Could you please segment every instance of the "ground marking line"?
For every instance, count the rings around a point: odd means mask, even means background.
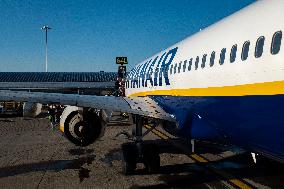
[[[226,179],[231,183],[238,187],[242,189],[252,189],[252,187],[250,186],[238,179],[234,178],[234,176],[222,170],[214,168],[215,167],[205,166],[208,168],[212,171]],[[200,155],[196,154],[190,154],[192,155],[187,155],[199,163],[209,163],[209,161]],[[160,138],[165,140],[170,139],[170,137],[158,130],[154,128],[151,132],[152,132]],[[151,126],[148,125],[144,125],[145,128],[150,129],[151,129]]]

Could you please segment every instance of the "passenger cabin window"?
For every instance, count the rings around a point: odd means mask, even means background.
[[[174,74],[176,74],[177,70],[177,64],[175,64],[174,69]]]
[[[263,36],[259,37],[256,43],[255,52],[255,57],[258,58],[262,56],[264,44],[265,38],[266,37]]]
[[[196,57],[195,66],[195,70],[199,69],[198,68],[199,60],[199,56]]]
[[[247,41],[243,44],[241,57],[242,61],[243,61],[247,60],[249,51],[250,43],[250,41]]]
[[[180,62],[178,68],[178,73],[180,73],[181,67],[182,62]]]
[[[225,58],[226,48],[224,48],[221,50],[220,57],[219,64],[222,65],[224,64]]]
[[[230,58],[230,62],[233,63],[234,62],[236,58],[237,48],[237,44],[233,45],[233,47],[231,49]]]
[[[202,70],[205,66],[207,54],[204,54],[202,58],[202,65],[201,63]]]
[[[271,54],[273,54],[274,55],[279,53],[281,45],[282,35],[282,31],[277,31],[273,36],[272,40],[271,49]]]
[[[185,72],[187,63],[187,60],[185,60],[183,66],[183,72]]]
[[[188,71],[191,71],[192,64],[192,60],[193,60],[191,57],[188,63]]]
[[[211,68],[214,64],[215,56],[215,52],[214,50],[211,54],[210,61],[210,66]]]

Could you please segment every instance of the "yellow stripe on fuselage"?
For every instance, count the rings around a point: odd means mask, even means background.
[[[284,81],[276,81],[274,82],[270,82],[260,83],[230,86],[217,87],[199,88],[180,89],[160,90],[150,91],[134,93],[129,96],[147,96],[151,95],[155,96],[161,95],[166,96],[164,95],[173,96],[237,96],[258,95],[271,95],[284,94]]]

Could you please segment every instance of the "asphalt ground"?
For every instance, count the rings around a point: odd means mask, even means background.
[[[133,188],[211,188],[284,188],[284,172],[283,165],[279,163],[268,161],[264,161],[255,166],[244,151],[236,147],[220,145],[203,142],[196,142],[194,155],[191,152],[190,141],[184,141],[173,137],[158,128],[145,137],[146,142],[156,143],[159,147],[159,151],[161,159],[161,170],[156,174],[148,174],[145,170],[143,165],[139,164],[136,174],[129,176],[122,175],[122,155],[120,145],[126,142],[130,142],[123,136],[115,136],[120,132],[125,131],[130,132],[132,127],[126,126],[109,126],[106,130],[105,136],[100,139],[93,144],[87,147],[83,147],[75,146],[64,138],[56,127],[52,127],[47,119],[13,118],[0,118],[0,188]]]

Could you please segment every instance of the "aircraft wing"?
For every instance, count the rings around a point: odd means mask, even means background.
[[[104,96],[83,95],[51,93],[35,92],[11,91],[5,90],[0,90],[0,101],[18,101],[27,102],[40,103],[47,104],[56,103],[64,105],[71,105],[81,107],[88,107],[92,108],[109,110],[113,111],[124,112],[140,115],[147,117],[155,118],[175,122],[174,116],[164,111],[155,101],[148,97],[126,97]]]

